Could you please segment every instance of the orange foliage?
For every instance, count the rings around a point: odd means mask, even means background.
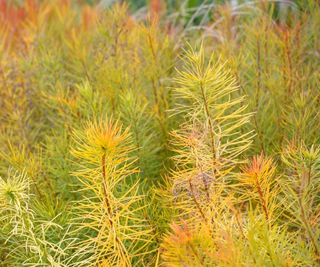
[[[46,21],[51,18],[61,20],[67,18],[76,18],[77,15],[71,7],[73,1],[67,0],[59,0],[47,2],[46,1],[42,2],[35,0],[25,0],[22,5],[17,5],[7,0],[0,0],[0,36],[6,48],[14,49],[14,47],[27,50],[33,42],[37,32],[47,25]],[[82,5],[79,14],[80,18],[78,23],[74,23],[72,26],[77,31],[85,31],[89,30],[96,20],[98,16],[97,8],[86,5]]]

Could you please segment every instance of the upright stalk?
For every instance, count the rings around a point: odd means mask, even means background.
[[[207,222],[207,218],[206,218],[204,213],[199,203],[196,198],[194,191],[194,188],[192,184],[191,178],[189,178],[188,182],[189,184],[191,195],[194,202],[201,216],[205,222]]]
[[[130,266],[128,260],[128,256],[125,248],[123,244],[119,238],[117,233],[115,227],[113,219],[113,212],[111,206],[108,192],[108,188],[106,178],[106,156],[105,152],[102,156],[101,160],[102,174],[102,179],[104,198],[105,203],[107,207],[107,209],[108,221],[113,232],[115,236],[115,240],[120,252],[120,255],[124,263],[124,266]]]
[[[311,166],[309,166],[309,168],[307,172],[302,174],[304,175],[301,177],[301,182],[298,194],[298,201],[300,210],[300,214],[302,222],[303,223],[308,236],[311,242],[316,256],[317,256],[317,260],[315,261],[319,262],[320,260],[320,253],[319,248],[317,242],[317,240],[315,240],[311,225],[310,224],[307,217],[303,201],[303,198],[305,185],[303,180],[305,179],[303,176],[306,175],[307,181],[307,185],[309,185],[311,180]]]
[[[206,97],[204,90],[203,82],[201,80],[200,83],[200,88],[204,104],[206,117],[207,118],[210,129],[210,139],[211,143],[212,157],[214,163],[216,157],[215,156],[215,152],[214,135],[213,124],[211,118],[209,109]]]
[[[269,214],[266,201],[259,181],[256,175],[256,187],[259,197],[261,204],[262,207],[265,214],[265,219],[266,217],[267,222],[269,222]]]

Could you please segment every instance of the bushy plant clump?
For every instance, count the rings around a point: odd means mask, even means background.
[[[64,0],[42,1],[30,0],[19,3],[0,1],[0,266],[52,266],[56,267],[107,266],[320,266],[320,125],[319,111],[320,91],[320,9],[318,1],[242,2],[203,4],[195,7],[172,11],[165,9],[165,1],[151,1],[149,8],[130,13],[127,4],[89,6]]]

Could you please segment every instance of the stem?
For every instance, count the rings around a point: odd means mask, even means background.
[[[155,103],[160,110],[159,100],[159,97],[156,84],[156,80],[160,80],[156,78],[158,77],[152,77],[151,79],[152,83],[153,93],[155,101]],[[147,35],[150,48],[152,55],[153,61],[155,66],[157,66],[157,59],[156,52],[154,47],[152,38],[150,33],[149,31],[148,35]]]
[[[304,178],[302,175],[301,180],[301,182],[298,194],[298,203],[299,203],[301,219],[303,223],[313,247],[316,255],[317,257],[316,261],[319,262],[320,260],[320,252],[318,247],[317,242],[314,238],[314,234],[311,227],[306,215],[306,212],[303,203],[303,198],[305,185]],[[309,168],[306,174],[307,174],[307,178],[308,186],[311,180],[311,166],[309,166]]]
[[[267,205],[263,192],[261,188],[261,186],[257,177],[256,175],[256,185],[259,196],[263,210],[264,211],[267,222],[269,222],[269,215],[267,207]]]
[[[114,230],[112,231],[114,234],[116,243],[118,246],[121,257],[124,262],[124,266],[129,266],[128,259],[128,257],[126,249],[121,241],[118,236],[115,227],[112,217],[113,217],[113,214],[108,194],[108,190],[106,180],[106,166],[105,168],[106,162],[106,155],[105,152],[102,156],[101,160],[102,170],[103,186],[104,200],[107,207],[108,223],[109,221],[110,227]]]
[[[317,257],[317,261],[319,261],[319,257],[320,255],[317,243],[315,239],[314,240],[313,232],[309,223],[306,216],[305,210],[303,206],[302,199],[303,198],[299,197],[299,204],[300,208],[301,218],[306,230],[309,237],[311,241],[312,245],[314,248],[315,253]]]
[[[287,29],[284,34],[285,51],[286,59],[287,57],[288,67],[286,68],[287,70],[288,88],[288,95],[289,97],[292,91],[292,66],[291,57],[291,53],[289,45],[289,32]]]
[[[103,187],[104,199],[106,204],[109,217],[109,221],[111,226],[113,225],[113,222],[111,218],[112,216],[112,211],[109,198],[108,195],[108,190],[106,182],[106,176],[105,159],[106,155],[104,154],[103,154],[101,162],[102,166],[102,173],[103,179],[102,184],[103,182]]]
[[[257,55],[257,66],[258,72],[257,89],[256,94],[255,105],[256,111],[258,108],[259,104],[259,100],[261,88],[261,66],[260,49],[261,51],[260,45],[260,41],[258,37],[257,42],[257,50],[258,48]]]
[[[215,152],[214,137],[213,124],[211,120],[211,118],[207,101],[204,90],[203,83],[204,82],[200,81],[200,88],[204,104],[205,109],[205,113],[207,118],[210,129],[210,139],[211,143],[212,155],[213,163],[215,160]]]
[[[201,176],[203,184],[205,189],[206,196],[208,203],[210,200],[210,194],[209,189],[210,189],[208,184],[205,180],[205,175],[206,175],[203,169],[203,167],[201,163],[201,161],[198,156],[198,154],[195,148],[193,147],[192,146],[192,150],[195,155],[196,159],[196,164],[198,168],[199,166],[200,170]]]
[[[208,202],[210,199],[209,188],[208,184],[205,180],[205,175],[202,171],[201,175],[202,177],[202,181],[204,185],[207,199]]]
[[[115,39],[114,44],[113,50],[115,62],[115,68],[118,69],[118,51],[120,35],[121,35],[124,29],[124,25],[118,25],[116,22],[115,28],[116,26],[116,30],[114,38]],[[120,29],[117,28],[121,27],[120,28]]]
[[[137,117],[134,115],[129,117],[132,122],[132,130],[134,134],[134,138],[136,143],[137,148],[138,162],[139,165],[142,172],[143,173],[145,174],[145,163],[143,166],[142,159],[142,148],[139,131],[139,125]]]
[[[201,265],[202,267],[204,264],[204,262],[203,261],[198,254],[193,244],[191,243],[189,243],[189,246],[192,252],[195,256],[198,261]]]
[[[202,209],[200,205],[196,199],[194,192],[194,190],[190,177],[188,181],[189,183],[190,189],[192,198],[197,208],[198,209],[201,216],[204,220],[206,223],[207,221],[207,220]]]
[[[257,40],[257,50],[258,48],[257,55],[257,66],[258,72],[257,70],[258,75],[257,84],[257,88],[255,98],[255,107],[254,122],[258,138],[259,138],[260,145],[263,153],[265,152],[264,150],[264,146],[263,141],[259,127],[257,121],[257,116],[259,105],[259,103],[261,88],[261,47],[259,37]]]

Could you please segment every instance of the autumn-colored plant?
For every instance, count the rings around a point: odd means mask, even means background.
[[[0,266],[52,266],[56,267],[137,266],[211,266],[271,266],[275,267],[318,266],[320,262],[320,194],[319,101],[320,7],[318,1],[149,1],[142,9],[143,1],[101,1],[37,0],[15,1],[0,0]]]

